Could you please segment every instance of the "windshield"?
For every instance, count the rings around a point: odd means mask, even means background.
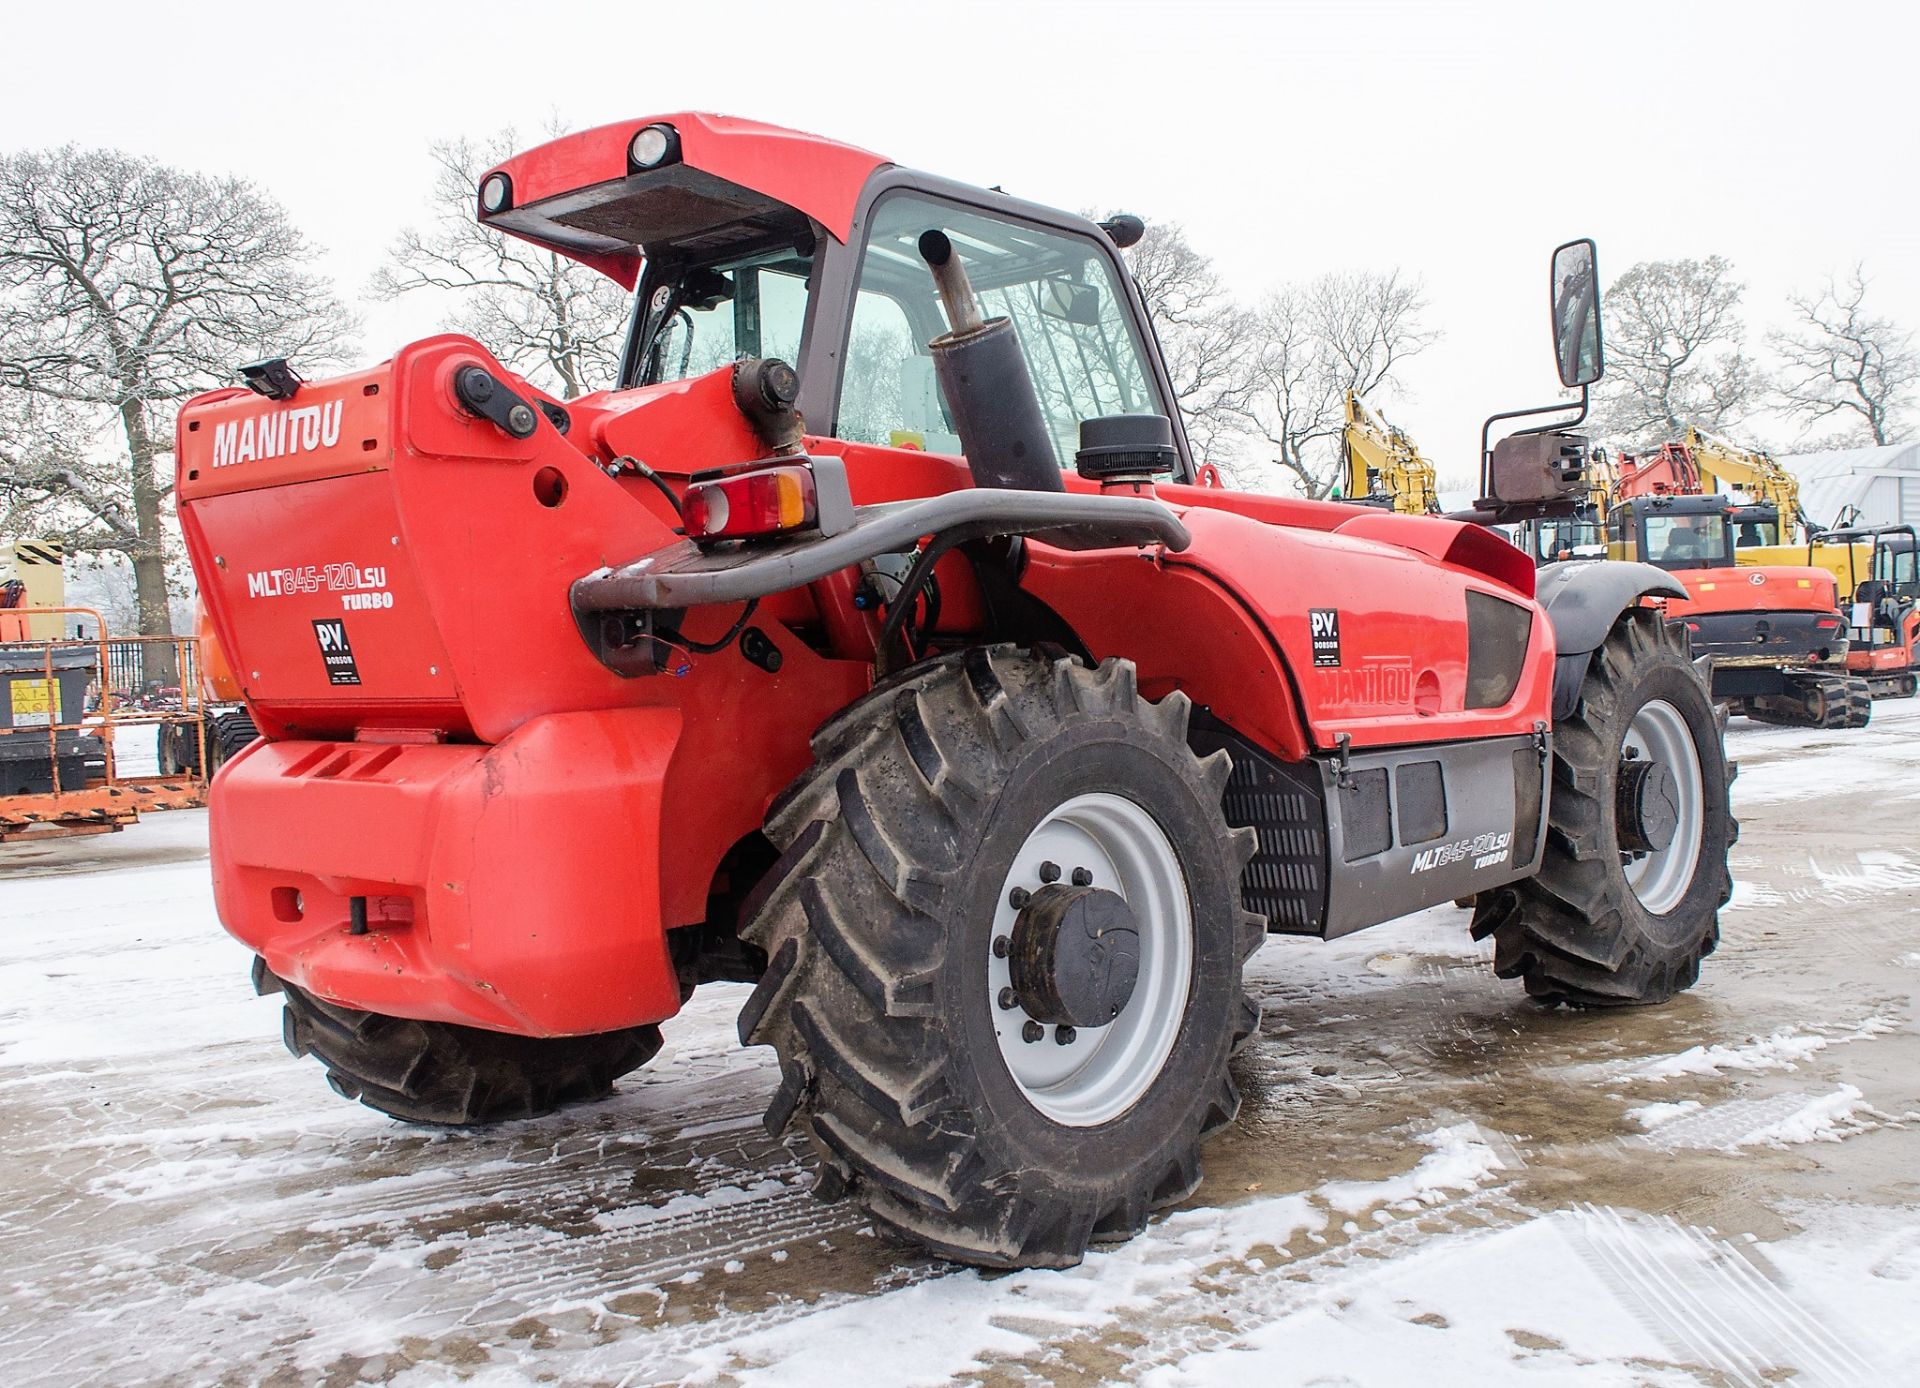
[[[1718,514],[1648,514],[1644,521],[1645,544],[1642,559],[1667,567],[1710,567],[1726,565],[1728,551],[1726,518]]]
[[[771,357],[797,362],[805,321],[813,255],[785,246],[707,264],[651,267],[640,289],[646,300],[637,329],[642,352],[635,384],[653,384],[699,376],[740,359]]]
[[[1535,522],[1532,529],[1533,556],[1537,561],[1546,562],[1583,555],[1600,554],[1604,549],[1604,541],[1599,524],[1595,521],[1575,519],[1547,520]]]
[[[1745,507],[1734,512],[1734,532],[1736,548],[1776,546],[1781,543],[1778,511],[1770,507]]]
[[[1875,578],[1890,585],[1901,596],[1920,596],[1920,589],[1916,589],[1916,555],[1913,538],[1903,534],[1887,536],[1874,557]]]
[[[837,422],[839,437],[957,454],[960,447],[938,386],[928,343],[948,328],[931,275],[918,250],[918,237],[930,228],[944,231],[964,265],[986,316],[1011,319],[1059,462],[1069,465],[1076,454],[1080,421],[1102,415],[1162,412],[1114,265],[1095,241],[916,194],[889,196],[872,217],[851,324]]]

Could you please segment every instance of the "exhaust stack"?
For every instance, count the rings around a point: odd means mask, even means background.
[[[932,271],[951,329],[929,344],[941,389],[977,487],[1054,492],[1065,490],[1059,464],[1012,322],[1004,317],[984,319],[963,266],[944,232],[930,229],[919,238],[918,249]]]

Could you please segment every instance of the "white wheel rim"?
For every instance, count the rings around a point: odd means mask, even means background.
[[[1677,906],[1691,885],[1700,859],[1705,817],[1705,790],[1698,751],[1686,719],[1672,703],[1654,699],[1636,711],[1623,740],[1623,750],[1631,749],[1640,759],[1661,762],[1673,777],[1677,800],[1677,823],[1668,847],[1629,858],[1623,865],[1627,883],[1645,909],[1655,915],[1665,914]]]
[[[1010,962],[987,950],[987,996],[1001,1056],[1024,1099],[1047,1118],[1064,1126],[1089,1127],[1110,1121],[1130,1109],[1152,1085],[1170,1056],[1186,1011],[1193,970],[1193,924],[1186,881],[1170,841],[1150,815],[1133,801],[1111,793],[1088,793],[1062,803],[1042,819],[1019,848],[1000,889],[990,938],[1010,938],[1019,912],[1010,902],[1015,889],[1038,890],[1043,862],[1057,865],[1065,882],[1076,867],[1089,870],[1092,886],[1119,893],[1127,902],[1139,929],[1139,973],[1131,998],[1111,1024],[1075,1029],[1073,1043],[1061,1045],[1052,1025],[1038,1041],[1025,1040],[1025,1025],[1033,1020],[1022,1006],[1000,1007],[1001,990],[1011,988]]]

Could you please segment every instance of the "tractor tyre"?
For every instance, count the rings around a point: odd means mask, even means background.
[[[1243,963],[1264,938],[1264,921],[1241,908],[1240,876],[1256,845],[1253,830],[1229,828],[1220,804],[1231,761],[1221,752],[1202,760],[1187,745],[1188,698],[1141,699],[1130,662],[1047,662],[1001,646],[931,660],[878,687],[815,734],[815,765],[774,803],[766,830],[783,855],[745,906],[743,936],[766,951],[770,966],[739,1018],[742,1041],[775,1047],[783,1077],[766,1117],[772,1133],[797,1121],[817,1152],[822,1193],[851,1193],[878,1219],[946,1256],[985,1267],[1073,1266],[1093,1242],[1125,1240],[1197,1186],[1201,1139],[1232,1120],[1240,1103],[1227,1058],[1257,1030],[1259,1011],[1242,986]]]
[[[208,725],[207,742],[210,764],[208,772],[209,778],[229,760],[259,737],[259,732],[250,715],[245,709],[237,709],[213,718]]]
[[[614,1080],[648,1062],[663,1044],[659,1029],[653,1025],[579,1037],[531,1038],[441,1022],[426,1022],[355,1010],[330,1003],[272,976],[257,960],[254,977],[258,990],[284,992],[283,1040],[295,1057],[311,1054],[325,1066],[334,1091],[404,1122],[447,1126],[472,1126],[540,1116],[564,1105],[601,1099],[611,1092]]]
[[[173,777],[190,774],[198,770],[199,758],[199,733],[191,723],[160,723],[156,730],[156,771],[160,777]]]
[[[1551,798],[1544,861],[1535,877],[1480,895],[1472,927],[1474,938],[1494,937],[1496,975],[1522,979],[1529,994],[1544,1003],[1593,1007],[1659,1003],[1696,982],[1701,961],[1718,943],[1718,911],[1732,895],[1727,857],[1738,830],[1728,803],[1733,771],[1724,756],[1723,721],[1680,641],[1652,613],[1637,608],[1622,615],[1592,659],[1575,712],[1554,729]]]
[[[208,780],[229,759],[260,736],[247,710],[240,709],[203,719],[204,741],[208,762]],[[189,723],[166,723],[159,726],[157,734],[157,765],[160,776],[173,776],[199,773],[201,765],[202,732]]]

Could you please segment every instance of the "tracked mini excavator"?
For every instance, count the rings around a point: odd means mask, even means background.
[[[178,494],[188,550],[259,733],[214,780],[211,857],[220,919],[254,953],[257,986],[284,993],[289,1048],[319,1060],[340,1093],[414,1123],[485,1124],[597,1098],[659,1050],[662,1028],[704,981],[748,981],[740,1038],[772,1049],[767,1124],[810,1140],[822,1186],[941,1253],[984,1265],[1068,1265],[1196,1189],[1201,1146],[1240,1106],[1228,1058],[1259,1035],[1245,963],[1271,931],[1329,938],[1465,896],[1500,973],[1543,1002],[1598,1007],[1659,1002],[1694,983],[1728,894],[1728,769],[1706,683],[1655,603],[1687,590],[1642,564],[1534,565],[1486,527],[1573,504],[1584,441],[1549,422],[1490,446],[1472,518],[1416,516],[1204,486],[1121,246],[1140,233],[904,168],[851,146],[740,119],[679,112],[568,135],[484,171],[474,194],[481,224],[592,265],[635,293],[619,378],[577,400],[556,400],[468,337],[443,334],[326,381],[274,359],[180,412]],[[1560,377],[1584,390],[1602,366],[1592,242],[1560,248],[1551,285]]]

